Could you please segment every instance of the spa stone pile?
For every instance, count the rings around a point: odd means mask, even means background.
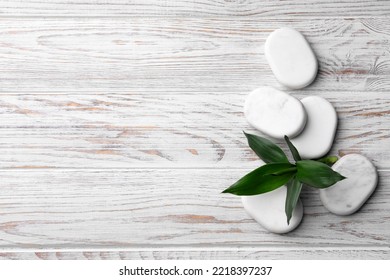
[[[309,96],[299,100],[284,92],[268,86],[264,86],[256,89],[247,96],[244,110],[245,116],[250,125],[265,134],[277,139],[281,139],[287,134],[300,153],[302,159],[316,159],[322,157],[328,153],[332,146],[337,126],[337,114],[332,104],[322,97],[314,96]],[[272,32],[267,39],[265,45],[265,56],[275,77],[281,84],[290,89],[301,89],[312,83],[316,76],[318,68],[317,60],[310,46],[302,34],[292,28],[281,28]],[[378,179],[377,171],[369,159],[359,154],[350,154],[344,156],[331,167],[347,178],[328,188],[320,190],[320,197],[323,204],[329,211],[337,215],[349,215],[355,212],[363,205],[373,192],[376,187]],[[270,232],[279,233],[285,233],[294,229],[300,224],[303,214],[303,207],[301,201],[298,202],[289,225],[285,213],[286,185],[273,191],[262,195],[243,196],[242,200],[245,210],[261,225]]]

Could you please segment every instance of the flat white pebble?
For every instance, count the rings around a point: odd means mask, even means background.
[[[310,96],[302,99],[301,101],[306,111],[307,116],[307,120],[305,128],[298,136],[291,140],[291,141],[297,149],[303,159],[312,159],[319,158],[327,154],[331,148],[333,143],[338,121],[336,111],[330,102],[321,97],[315,96]]]
[[[358,154],[350,154],[345,156],[344,156],[335,163],[332,168],[347,178],[328,188],[320,190],[320,197],[323,204],[330,212],[339,215],[349,215],[357,211],[368,199],[376,188],[378,180],[378,175],[375,167],[370,160],[363,156]]]
[[[303,214],[303,207],[301,201],[299,200],[293,212],[293,214],[289,224],[287,224],[287,220],[285,212],[285,201],[287,193],[287,186],[283,186],[275,190],[264,194],[251,196],[242,196],[242,202],[244,207],[248,214],[267,230],[271,232],[280,234],[289,232],[295,229],[301,222]]]
[[[272,137],[281,139],[286,135],[289,137],[293,137],[299,134],[303,129],[306,123],[306,113],[302,104],[299,100],[293,97],[288,94],[271,87],[261,87],[251,92],[248,96],[245,103],[244,112],[247,120],[253,127],[266,134]]]
[[[300,89],[305,87],[312,83],[316,76],[318,69],[318,65],[316,57],[309,44],[301,33],[291,28],[284,27],[273,31],[268,37],[265,43],[265,55],[273,73],[279,82],[289,88],[294,89]]]

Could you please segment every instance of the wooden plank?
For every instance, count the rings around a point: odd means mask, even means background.
[[[344,260],[349,259],[353,260],[360,259],[376,259],[374,260],[383,259],[388,260],[390,257],[390,249],[380,248],[334,249],[285,249],[264,249],[252,248],[244,250],[241,248],[232,248],[229,250],[223,250],[219,249],[211,250],[169,250],[123,251],[104,250],[82,251],[35,251],[13,252],[0,252],[0,259],[3,260],[89,260],[109,260],[113,259],[118,260],[145,260],[154,259],[161,260],[184,259],[219,260],[224,259],[231,260],[254,259],[278,260],[291,259],[295,259],[300,260],[304,259],[317,260],[335,260],[339,259]]]
[[[338,91],[342,90],[365,91],[388,91],[390,87],[389,77],[390,73],[388,51],[390,47],[390,29],[387,19],[381,18],[359,19],[329,19],[285,20],[269,19],[249,20],[244,17],[230,18],[116,18],[93,18],[4,18],[0,20],[0,93],[136,93],[153,95],[172,93],[188,94],[211,93],[241,93],[265,84],[281,87],[274,78],[264,57],[263,46],[266,38],[271,31],[282,26],[291,26],[302,32],[307,37],[318,57],[320,65],[318,80],[309,88],[318,91]]]
[[[358,1],[346,0],[337,1],[333,0],[324,0],[320,1],[310,0],[293,0],[281,1],[265,0],[259,1],[255,0],[237,1],[199,0],[177,0],[173,1],[165,0],[134,0],[130,1],[120,0],[109,1],[103,0],[85,0],[81,1],[67,0],[59,0],[55,1],[43,0],[37,0],[17,1],[7,0],[0,3],[0,15],[7,16],[126,16],[191,16],[195,17],[208,16],[244,16],[256,18],[261,18],[268,17],[273,18],[277,17],[300,18],[308,16],[323,17],[342,16],[353,17],[360,16],[388,16],[390,12],[389,2],[385,1],[376,1],[362,0]]]
[[[254,0],[238,1],[198,0],[159,1],[155,0],[111,1],[28,0],[24,1],[1,1],[0,6],[0,170],[2,194],[0,198],[0,259],[167,259],[186,258],[219,259],[267,258],[278,259],[336,259],[340,258],[389,259],[390,192],[387,187],[390,181],[389,104],[389,21],[390,3],[385,1],[260,1]],[[380,185],[370,200],[357,214],[347,217],[333,216],[324,209],[315,190],[305,190],[302,197],[305,207],[305,216],[302,225],[289,235],[268,234],[243,211],[239,197],[219,194],[222,190],[258,164],[256,157],[248,148],[240,130],[251,131],[242,114],[242,103],[247,93],[262,83],[279,87],[267,65],[262,47],[267,36],[273,29],[287,25],[303,31],[318,56],[320,67],[318,80],[308,89],[291,93],[298,97],[314,94],[328,98],[337,108],[341,120],[332,154],[359,152],[368,156],[380,170]]]
[[[328,212],[321,204],[317,191],[309,188],[305,189],[302,195],[305,216],[301,225],[293,232],[283,235],[272,234],[265,231],[246,214],[238,197],[219,193],[225,188],[244,174],[247,170],[226,169],[220,170],[198,169],[128,170],[69,170],[60,170],[0,171],[2,195],[0,197],[0,245],[2,251],[19,250],[57,250],[90,248],[123,249],[127,248],[142,252],[148,248],[156,251],[160,248],[180,248],[191,251],[194,246],[199,250],[218,247],[220,250],[245,246],[256,248],[260,251],[269,248],[288,248],[303,250],[366,247],[389,250],[390,202],[390,171],[380,171],[380,184],[371,198],[359,212],[350,216],[336,216]]]
[[[222,168],[226,167],[243,168],[255,168],[258,164],[258,157],[249,149],[242,130],[260,134],[248,126],[242,111],[246,93],[240,94],[200,94],[196,95],[176,94],[155,96],[142,94],[120,95],[0,95],[0,168],[102,168],[179,167]],[[303,92],[290,92],[299,98],[309,95],[321,95],[334,104],[339,115],[339,127],[332,154],[360,153],[366,155],[380,168],[390,168],[390,128],[388,124],[390,120],[390,96],[383,92],[360,93],[354,92],[320,92],[310,90]],[[286,148],[286,153],[290,155],[283,141],[275,141]]]

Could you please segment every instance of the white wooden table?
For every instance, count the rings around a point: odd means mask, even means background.
[[[322,258],[390,258],[390,16],[390,1],[340,1],[178,0],[174,1],[152,0],[82,0],[0,1],[0,257],[5,259],[194,258]],[[379,169],[380,184],[368,203],[356,214],[346,217],[333,216],[323,207],[316,191],[306,188],[302,195],[305,216],[299,228],[284,236],[266,232],[244,212],[239,197],[219,193],[259,163],[247,145],[241,130],[253,131],[246,122],[242,112],[243,101],[249,91],[261,85],[270,85],[280,88],[265,61],[263,45],[268,33],[281,26],[292,26],[306,35],[318,57],[320,68],[317,80],[307,89],[289,92],[298,98],[310,95],[323,96],[333,103],[339,113],[339,127],[332,153],[340,155],[356,152],[369,157]]]

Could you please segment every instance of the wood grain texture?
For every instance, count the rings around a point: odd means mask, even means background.
[[[255,168],[258,164],[258,157],[249,149],[242,130],[256,132],[248,125],[243,114],[243,104],[247,93],[240,94],[200,94],[196,95],[174,94],[157,96],[142,94],[120,95],[0,95],[0,168],[138,168],[143,167],[152,168],[167,167],[178,168],[188,167],[213,168]],[[390,169],[390,112],[390,97],[388,93],[328,92],[317,92],[312,89],[302,92],[290,92],[299,98],[309,95],[320,95],[332,102],[338,111],[339,125],[335,143],[331,153],[341,156],[348,153],[361,153],[370,158],[379,169]],[[284,141],[278,141],[289,155]]]
[[[213,0],[112,0],[56,1],[29,0],[25,1],[1,1],[0,6],[0,186],[0,259],[240,259],[244,258],[301,259],[390,259],[390,126],[390,79],[390,1],[324,1],[304,0],[270,1],[246,0],[235,1]],[[246,214],[238,197],[219,194],[224,189],[258,164],[257,158],[248,148],[241,130],[251,131],[242,113],[242,104],[248,92],[261,85],[270,85],[282,89],[273,76],[264,57],[263,44],[271,31],[282,26],[294,27],[305,35],[318,57],[319,71],[317,80],[305,90],[288,92],[299,98],[309,95],[320,95],[332,102],[339,114],[339,127],[332,153],[342,155],[355,152],[365,154],[379,168],[380,178],[378,189],[359,213],[346,217],[333,216],[323,207],[315,190],[306,189],[302,195],[305,211],[304,221],[297,230],[285,235],[277,235],[266,232]]]
[[[260,1],[256,0],[156,0],[133,0],[129,1],[123,0],[59,0],[55,1],[45,0],[33,0],[22,1],[7,0],[0,3],[0,15],[11,16],[118,16],[139,16],[143,17],[148,16],[191,16],[195,17],[238,16],[245,16],[253,18],[260,18],[269,17],[271,18],[280,17],[303,18],[307,16],[323,17],[342,16],[340,17],[373,16],[387,16],[390,12],[390,4],[385,0],[362,0],[358,1],[346,0],[337,1],[333,0],[324,0],[320,1],[312,0],[292,0],[282,1],[264,0]]]
[[[201,169],[127,170],[71,170],[52,170],[0,171],[2,182],[2,194],[0,198],[0,246],[2,250],[29,249],[50,249],[54,250],[92,248],[109,248],[114,249],[129,248],[141,251],[146,248],[188,248],[237,248],[245,246],[264,248],[316,249],[367,247],[389,249],[390,203],[390,171],[380,171],[380,183],[376,191],[360,211],[352,216],[336,216],[330,213],[323,207],[316,190],[307,187],[302,195],[305,216],[302,223],[295,231],[284,235],[278,235],[267,232],[245,213],[239,197],[219,193],[249,170],[224,169],[220,170]]]
[[[296,20],[269,19],[249,20],[245,18],[137,18],[130,19],[124,18],[6,18],[0,19],[0,81],[0,93],[50,93],[80,94],[115,93],[135,93],[152,95],[176,93],[184,94],[217,93],[221,94],[246,92],[260,85],[268,84],[280,88],[270,70],[263,53],[263,44],[271,31],[282,26],[294,27],[306,36],[318,57],[320,66],[318,78],[309,89],[319,91],[384,91],[387,96],[390,88],[389,75],[390,30],[387,18],[365,19],[318,19]]]
[[[238,247],[225,249],[221,248],[216,248],[208,250],[179,250],[175,249],[167,250],[162,249],[156,250],[147,250],[117,251],[113,250],[57,251],[36,251],[14,252],[0,252],[0,260],[5,260],[9,259],[16,260],[23,260],[27,259],[32,260],[109,260],[113,259],[118,260],[148,260],[152,259],[163,260],[189,259],[200,260],[221,260],[225,259],[230,260],[254,259],[267,260],[282,260],[286,259],[309,260],[326,260],[365,259],[363,260],[372,259],[376,260],[381,259],[388,260],[390,257],[390,250],[385,248],[370,248],[340,249],[336,248],[322,249],[283,249],[279,250],[274,248],[270,249],[248,248],[243,249]]]

